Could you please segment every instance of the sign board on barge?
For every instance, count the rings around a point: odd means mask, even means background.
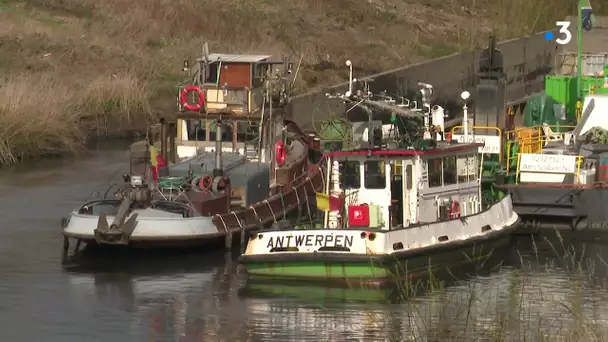
[[[572,174],[576,173],[576,162],[577,156],[569,155],[545,154],[530,154],[524,153],[520,155],[519,166],[520,182],[547,183],[561,183],[564,181],[566,174]]]
[[[465,135],[455,134],[451,138],[459,143],[481,143],[486,145],[479,147],[478,152],[486,154],[500,154],[501,148],[501,140],[499,136],[481,135],[470,135],[465,139]]]
[[[525,154],[521,154],[519,172],[531,172],[554,173],[575,173],[576,167],[576,156],[568,155],[544,154]]]

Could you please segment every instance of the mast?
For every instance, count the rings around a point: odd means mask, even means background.
[[[223,175],[222,150],[223,145],[222,142],[222,135],[223,131],[222,127],[223,123],[219,118],[216,123],[216,130],[215,153],[215,167],[213,170],[213,174],[214,178],[218,177]]]
[[[583,19],[582,10],[583,0],[578,0],[577,13],[577,95],[578,101],[582,101],[582,27],[582,23]]]

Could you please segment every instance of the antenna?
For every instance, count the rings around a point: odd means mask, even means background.
[[[207,41],[206,40],[203,44],[202,50],[202,54],[204,62],[207,64],[209,61],[208,57],[209,55],[209,46]]]
[[[349,66],[349,88],[348,92],[344,95],[347,97],[349,97],[353,95],[353,69],[352,62],[349,60],[347,60],[346,63],[345,63],[348,68]]]

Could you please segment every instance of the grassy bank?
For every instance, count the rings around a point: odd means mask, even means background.
[[[366,74],[470,48],[484,42],[491,31],[495,31],[501,39],[513,37],[552,27],[556,20],[574,12],[574,2],[567,0],[447,0],[326,1],[204,0],[125,0],[0,0],[0,117],[4,125],[0,130],[0,165],[12,164],[25,157],[79,152],[87,136],[93,132],[115,132],[134,125],[144,126],[145,122],[174,109],[174,85],[186,76],[180,72],[181,60],[197,58],[203,41],[208,40],[213,52],[269,53],[278,58],[285,57],[297,62],[302,57],[302,67],[296,88],[301,90],[344,80],[343,62],[349,57],[359,67],[358,73]]]

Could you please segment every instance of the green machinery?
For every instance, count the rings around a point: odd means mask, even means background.
[[[577,103],[578,99],[577,88],[577,77],[568,75],[549,75],[545,77],[545,92],[530,99],[527,103],[523,113],[525,127],[532,127],[546,123],[550,125],[575,125],[580,115],[580,111],[577,111]],[[603,76],[582,76],[582,97],[592,94],[608,94],[608,65],[604,65]]]

